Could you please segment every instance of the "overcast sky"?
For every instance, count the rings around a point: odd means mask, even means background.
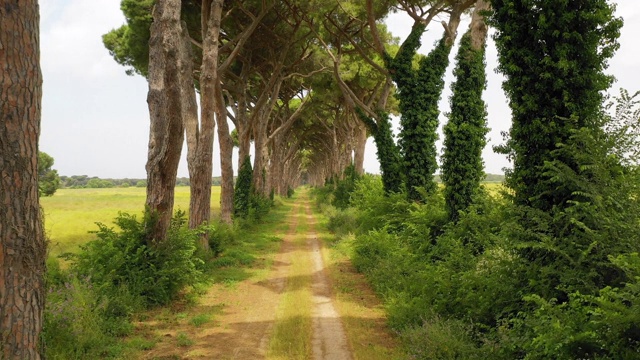
[[[149,128],[149,118],[146,100],[147,88],[146,80],[139,76],[127,76],[123,68],[114,61],[102,44],[101,35],[112,29],[121,26],[125,21],[119,7],[121,0],[41,0],[41,61],[44,79],[43,93],[42,131],[39,148],[55,158],[55,167],[61,175],[86,175],[107,178],[144,178]],[[620,86],[634,92],[640,89],[640,48],[637,44],[640,33],[640,2],[636,0],[618,0],[618,14],[626,21],[620,40],[621,47],[615,58],[610,61],[609,73],[618,79],[611,92],[616,95]],[[490,41],[487,53],[488,87],[484,96],[488,106],[489,142],[483,154],[487,173],[502,173],[503,168],[509,165],[504,156],[492,153],[492,146],[503,142],[500,132],[509,130],[510,116],[505,96],[501,89],[502,77],[494,71],[497,65],[495,48]],[[402,39],[409,33],[412,21],[400,15],[394,15],[387,21],[391,31]],[[379,173],[374,144],[369,138],[364,170],[374,173]],[[426,54],[440,36],[441,28],[435,27],[423,36],[421,52]],[[441,111],[447,112],[453,62],[447,73],[445,92],[441,100]],[[220,175],[217,141],[215,145],[214,175]],[[184,155],[179,170],[179,176],[188,176]],[[467,23],[462,23],[459,29],[460,34],[467,30]],[[455,48],[450,56],[453,61]],[[447,120],[441,115],[441,123]]]

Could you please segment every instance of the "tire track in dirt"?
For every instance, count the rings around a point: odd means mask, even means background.
[[[148,324],[157,335],[168,340],[160,343],[151,351],[143,355],[143,359],[226,359],[249,360],[262,359],[266,357],[268,343],[276,320],[276,315],[285,287],[291,264],[289,253],[294,246],[292,242],[296,235],[300,205],[294,204],[286,219],[289,224],[279,252],[274,256],[271,269],[257,279],[242,281],[230,287],[223,284],[216,284],[200,299],[196,310],[222,308],[222,313],[215,316],[214,322],[200,328],[171,324]],[[177,338],[181,332],[186,333],[195,342],[187,348],[176,347],[172,338]]]
[[[247,360],[262,359],[266,357],[268,344],[276,318],[276,312],[284,291],[291,264],[289,253],[294,246],[292,242],[298,225],[299,204],[295,204],[288,215],[289,229],[283,240],[281,248],[274,260],[275,268],[267,278],[258,282],[245,283],[237,291],[240,296],[236,303],[239,307],[237,315],[243,320],[234,323],[238,325],[233,337],[216,337],[215,334],[205,341],[212,350],[211,355],[216,359],[228,359]],[[235,317],[221,318],[220,323],[233,323]],[[232,308],[229,313],[234,312]]]
[[[304,204],[309,228],[307,235],[308,243],[313,264],[313,281],[312,285],[314,310],[313,313],[313,330],[312,347],[314,360],[348,360],[352,359],[344,326],[333,302],[333,292],[328,277],[325,272],[325,267],[321,251],[321,245],[316,234],[315,229],[316,220],[311,211],[308,199]]]

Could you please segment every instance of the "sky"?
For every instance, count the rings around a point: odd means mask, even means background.
[[[86,175],[104,178],[146,178],[145,168],[149,130],[149,116],[146,98],[148,89],[146,80],[140,76],[127,76],[124,68],[116,63],[102,44],[101,35],[124,24],[125,20],[120,10],[120,0],[40,0],[41,22],[41,65],[44,77],[40,149],[55,158],[55,166],[60,175]],[[607,73],[615,76],[617,80],[610,92],[615,96],[621,87],[633,92],[640,90],[640,47],[635,45],[640,34],[640,2],[636,0],[617,0],[617,15],[624,17],[625,23],[619,42],[621,46],[615,57],[610,60]],[[490,39],[487,50],[487,89],[484,94],[488,112],[489,139],[483,154],[486,173],[502,173],[504,168],[510,166],[505,156],[493,153],[492,146],[503,143],[501,132],[509,130],[511,119],[507,100],[501,88],[503,77],[495,71],[497,64],[497,54],[494,44]],[[387,19],[387,25],[393,34],[403,40],[410,30],[413,21],[404,14],[394,14]],[[380,173],[375,153],[375,145],[370,137],[366,148],[365,170],[371,173]],[[423,35],[421,53],[427,54],[441,34],[441,26],[437,24]],[[457,48],[451,52],[451,64],[445,79],[446,83],[440,107],[444,114],[448,111],[453,62]],[[178,176],[188,176],[184,147]],[[220,175],[218,147],[216,140],[214,158],[214,175]],[[468,23],[468,18],[459,27],[459,34],[465,33]],[[446,116],[440,115],[441,127],[446,121]],[[442,135],[438,145],[441,154]],[[396,118],[395,127],[397,132],[398,122]]]

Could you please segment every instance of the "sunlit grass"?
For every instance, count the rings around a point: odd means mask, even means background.
[[[275,324],[273,335],[270,340],[267,359],[309,359],[311,355],[312,322],[311,313],[312,306],[311,279],[311,273],[312,265],[311,260],[304,250],[306,246],[308,225],[302,207],[298,206],[298,215],[299,219],[296,234],[295,245],[296,249],[291,253],[292,265],[281,304],[278,311],[278,318]]]
[[[129,188],[83,189],[60,189],[51,197],[42,197],[40,201],[44,214],[45,231],[50,241],[49,250],[52,257],[63,253],[78,251],[78,246],[96,238],[88,232],[97,230],[96,222],[100,222],[110,226],[120,211],[141,216],[145,206],[146,188]],[[180,209],[188,212],[189,202],[189,187],[177,187],[175,195],[175,210]],[[220,186],[212,187],[212,215],[217,216],[219,212]]]

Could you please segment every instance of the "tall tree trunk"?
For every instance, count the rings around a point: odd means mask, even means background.
[[[216,105],[215,88],[218,77],[218,47],[223,0],[203,0],[202,7],[203,56],[200,79],[200,122],[193,118],[186,126],[188,152],[187,156],[191,187],[190,208],[190,219],[189,224],[192,229],[210,221],[213,154],[213,144],[214,138]],[[206,235],[202,235],[200,243],[203,248],[209,249]]]
[[[227,121],[227,112],[222,92],[222,86],[219,80],[216,85],[216,101],[217,109],[216,114],[218,130],[220,153],[221,175],[222,179],[221,186],[221,197],[220,201],[221,211],[221,221],[228,224],[232,224],[233,202],[234,187],[233,184],[233,167],[232,163],[233,143]]]
[[[266,197],[266,188],[265,169],[268,156],[266,136],[268,118],[264,119],[261,118],[254,127],[254,140],[255,156],[253,170],[253,182],[256,193]]]
[[[183,73],[180,65],[186,61],[191,62],[190,54],[184,52],[183,31],[180,19],[181,2],[177,0],[159,0],[154,7],[153,14],[154,21],[151,27],[149,73],[148,77],[149,89],[147,100],[150,114],[150,132],[147,165],[147,191],[146,206],[157,218],[148,231],[148,239],[150,243],[161,241],[166,237],[173,211],[174,195],[177,173],[183,142],[183,116],[181,80]]]
[[[39,342],[42,328],[45,292],[44,281],[46,251],[38,195],[37,167],[41,112],[42,82],[39,47],[39,17],[38,2],[33,0],[3,2],[0,8],[0,198],[1,204],[0,209],[0,359],[39,359],[43,357],[43,348]]]
[[[360,175],[364,175],[364,163],[366,143],[368,136],[366,126],[360,122],[356,126],[354,140],[355,140],[354,153],[354,164],[356,173]]]

